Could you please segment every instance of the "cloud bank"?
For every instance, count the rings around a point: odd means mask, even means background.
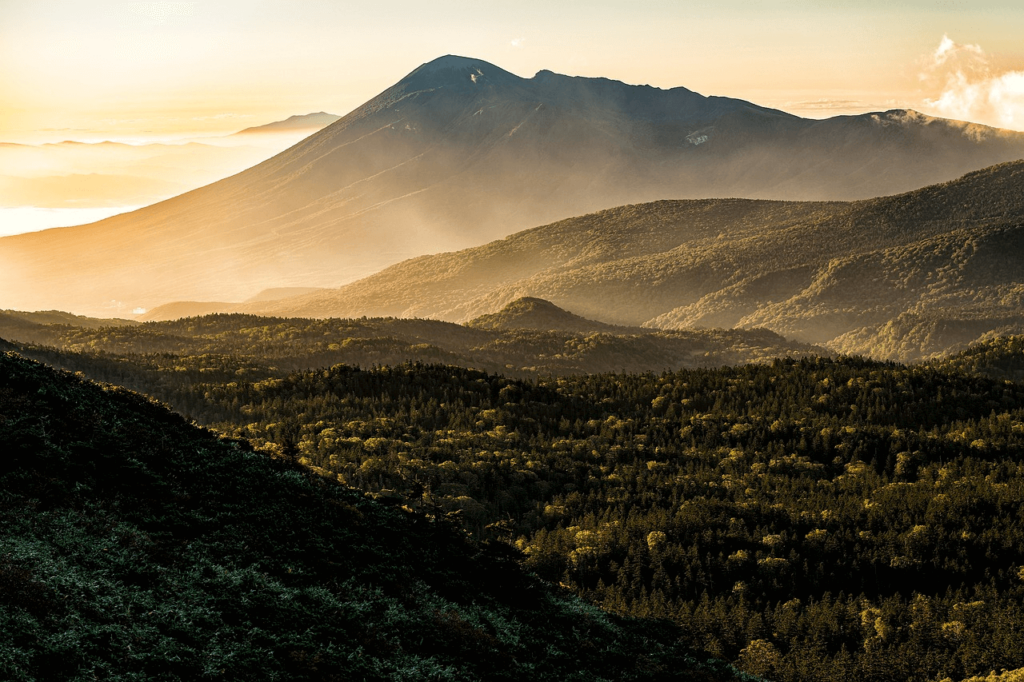
[[[941,82],[941,92],[935,99],[925,99],[925,106],[933,113],[950,118],[965,120],[1016,130],[1024,130],[1024,70],[994,70],[981,46],[974,44],[959,44],[944,35],[921,76],[924,81]]]

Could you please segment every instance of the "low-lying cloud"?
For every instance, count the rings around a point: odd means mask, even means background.
[[[945,117],[976,122],[1007,129],[1024,130],[1024,70],[998,70],[993,68],[987,55],[979,45],[957,43],[944,35],[921,76],[922,81],[940,83],[941,91],[938,97],[926,99],[924,103],[929,112]]]

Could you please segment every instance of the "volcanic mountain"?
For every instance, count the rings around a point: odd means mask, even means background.
[[[661,89],[596,78],[576,78],[543,71],[524,79],[481,60],[447,56],[425,64],[356,110],[279,155],[237,175],[147,208],[88,225],[0,239],[0,306],[21,309],[56,308],[109,317],[110,306],[149,308],[169,300],[243,300],[268,287],[337,286],[411,256],[473,246],[532,226],[617,205],[670,198],[733,197],[820,200],[858,199],[913,189],[1002,161],[1024,157],[1024,135],[900,110],[815,121],[734,99],[704,96],[683,88]]]

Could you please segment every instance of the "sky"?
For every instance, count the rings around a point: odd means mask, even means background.
[[[197,0],[193,2],[126,2],[111,0],[0,0],[0,142],[115,139],[136,142],[222,134],[298,114],[319,111],[346,114],[423,63],[446,53],[481,58],[527,78],[543,68],[570,75],[599,76],[665,88],[683,86],[706,95],[733,96],[812,117],[907,107],[930,113],[1024,131],[1024,2],[997,0],[717,0],[713,1],[527,0],[518,2],[393,0],[383,4],[341,0]]]

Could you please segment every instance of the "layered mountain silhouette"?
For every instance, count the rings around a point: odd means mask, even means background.
[[[242,173],[159,204],[90,225],[0,239],[0,306],[23,309],[59,308],[101,316],[116,302],[127,308],[149,308],[171,300],[242,301],[269,287],[337,286],[412,256],[472,246],[536,225],[613,206],[668,198],[733,197],[817,200],[857,199],[909,190],[1024,155],[1024,134],[938,119],[903,110],[815,121],[730,98],[706,97],[681,87],[665,90],[602,79],[571,77],[544,71],[525,79],[480,60],[449,56],[425,64],[353,112],[281,154]]]
[[[465,321],[494,312],[521,297],[540,297],[589,318],[620,325],[641,325],[665,329],[700,327],[766,328],[790,338],[847,352],[910,360],[953,350],[992,335],[1024,332],[1024,161],[998,165],[950,182],[891,197],[855,202],[786,202],[739,200],[664,201],[625,206],[539,227],[474,249],[413,259],[336,290],[240,307],[246,312],[317,317],[375,315],[413,316]]]
[[[368,367],[416,362],[455,365],[518,377],[623,372],[641,372],[739,365],[779,358],[829,354],[822,348],[791,341],[766,330],[664,330],[618,327],[583,318],[541,299],[527,298],[514,301],[498,313],[483,316],[464,325],[434,320],[390,318],[330,319],[273,318],[236,314],[147,323],[86,318],[60,313],[24,313],[0,311],[0,338],[25,344],[20,351],[38,360],[78,371],[53,353],[102,354],[106,364],[111,357],[216,358],[244,358],[242,374],[253,380],[252,371],[265,378],[280,376],[282,371],[309,370],[341,364]],[[132,381],[118,369],[115,375],[102,375],[105,380]],[[134,382],[132,389],[148,391],[148,387]]]

